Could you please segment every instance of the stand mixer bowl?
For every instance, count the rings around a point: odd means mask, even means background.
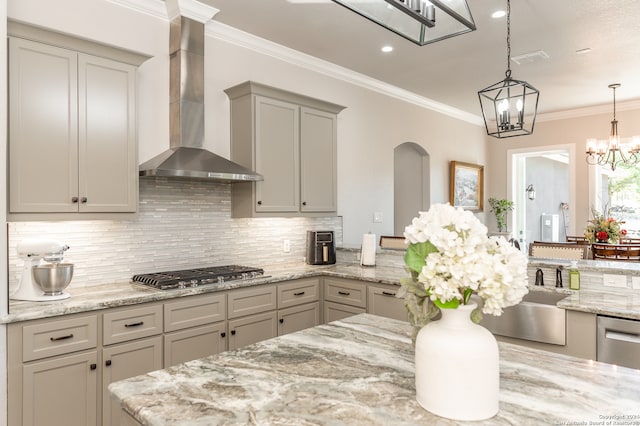
[[[70,263],[53,263],[34,266],[32,268],[32,275],[34,280],[44,293],[45,296],[52,296],[62,294],[64,289],[68,286],[72,278],[74,265]]]

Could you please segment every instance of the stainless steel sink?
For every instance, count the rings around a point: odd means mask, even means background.
[[[485,315],[480,323],[494,334],[504,336],[552,344],[561,345],[566,345],[566,311],[556,306],[559,301],[565,298],[566,294],[551,292],[533,291],[525,295],[522,302],[514,306],[505,309],[502,316]]]

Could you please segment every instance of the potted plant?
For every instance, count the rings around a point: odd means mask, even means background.
[[[507,232],[507,213],[514,209],[514,202],[506,199],[489,198],[488,201],[491,207],[491,212],[495,213],[496,220],[497,222],[498,232]]]

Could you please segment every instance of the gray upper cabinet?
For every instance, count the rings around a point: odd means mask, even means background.
[[[235,183],[232,187],[232,212],[234,217],[321,215],[337,212],[337,114],[345,107],[253,82],[246,82],[225,90],[231,102],[231,156],[233,160],[264,175],[264,181],[252,183]]]
[[[9,213],[94,213],[133,212],[137,211],[138,183],[136,131],[136,65],[71,49],[66,46],[69,37],[51,37],[51,44],[60,41],[64,48],[40,42],[41,34],[18,27],[19,37],[11,36],[9,43]],[[87,47],[87,42],[78,44],[82,49]]]

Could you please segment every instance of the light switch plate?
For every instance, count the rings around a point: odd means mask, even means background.
[[[640,289],[640,276],[632,276],[631,281],[632,279],[632,288],[635,289]]]
[[[603,282],[605,287],[614,287],[627,288],[627,276],[623,275],[607,274],[603,274]]]

